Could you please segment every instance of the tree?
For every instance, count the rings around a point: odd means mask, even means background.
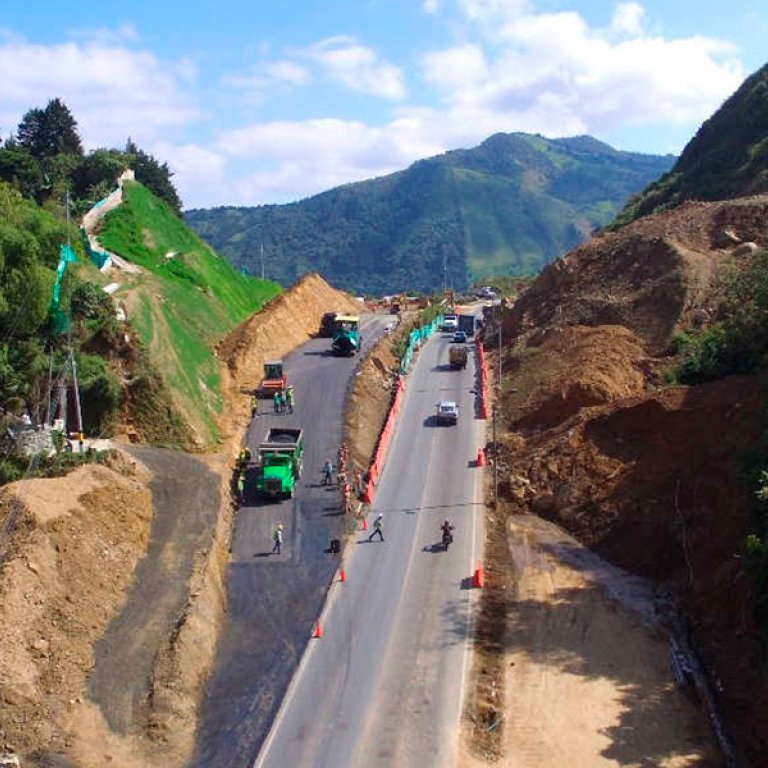
[[[40,160],[62,154],[82,155],[83,151],[81,141],[77,131],[77,124],[69,109],[60,99],[56,98],[48,102],[45,109],[35,108],[27,111],[17,129],[17,140],[19,145],[29,151],[32,156]]]
[[[24,197],[32,198],[37,196],[43,187],[44,179],[39,162],[27,151],[16,145],[6,143],[5,147],[0,150],[0,179],[14,185]]]
[[[173,174],[166,163],[161,163],[152,156],[142,150],[129,138],[126,143],[125,150],[130,167],[134,170],[136,180],[144,185],[157,196],[165,201],[173,209],[176,214],[180,215],[182,203],[171,180]]]

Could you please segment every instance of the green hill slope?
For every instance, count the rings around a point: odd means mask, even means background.
[[[768,192],[768,64],[749,77],[735,93],[702,125],[686,147],[672,170],[629,202],[612,224],[611,228],[622,226],[642,216],[672,208],[687,200],[713,201]]]
[[[630,196],[670,169],[674,158],[622,153],[589,137],[552,140],[525,134],[496,134],[474,149],[460,150],[418,162],[407,169],[385,177],[340,187],[293,204],[247,208],[229,207],[186,212],[185,221],[237,267],[259,275],[262,245],[267,275],[286,285],[308,270],[317,270],[333,283],[358,293],[388,293],[404,288],[430,290],[442,287],[444,262],[449,284],[458,287],[491,274],[530,274],[581,242],[592,228],[606,225]]]
[[[216,342],[236,325],[257,310],[280,290],[277,284],[256,279],[239,272],[202,242],[166,204],[139,183],[125,183],[123,204],[107,215],[99,237],[103,246],[143,268],[143,275],[128,276],[115,296],[126,304],[130,321],[146,347],[149,360],[172,395],[173,403],[184,421],[194,429],[196,445],[207,446],[216,440],[215,417],[221,410],[218,367],[213,351]]]

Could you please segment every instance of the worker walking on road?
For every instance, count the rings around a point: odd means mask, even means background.
[[[332,485],[332,480],[333,466],[328,459],[323,466],[323,485]]]
[[[382,542],[384,541],[383,532],[383,513],[379,513],[375,519],[373,525],[373,531],[368,538],[369,541],[372,541],[374,535],[378,534]]]
[[[283,526],[279,521],[273,533],[273,539],[274,543],[272,553],[281,554],[281,550],[283,538]]]
[[[245,487],[246,473],[245,469],[241,469],[238,475],[236,486],[237,490],[238,502],[243,505],[245,498]]]
[[[273,397],[274,412],[279,414],[281,402],[281,397],[280,393],[276,391]]]
[[[251,405],[251,416],[253,417],[258,414],[258,405],[259,401],[257,395],[253,394],[250,401]]]

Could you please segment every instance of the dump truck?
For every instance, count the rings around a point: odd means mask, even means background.
[[[336,319],[341,313],[335,311],[325,312],[322,317],[318,334],[321,337],[332,338],[336,325]]]
[[[275,392],[282,392],[286,389],[287,383],[287,378],[284,372],[283,363],[282,359],[264,362],[264,377],[261,382],[259,388],[259,394],[263,397],[272,397]]]
[[[479,318],[472,314],[460,314],[458,317],[458,330],[464,331],[469,336],[474,336],[475,333],[479,324]]]
[[[301,473],[303,457],[303,430],[294,428],[270,428],[265,439],[258,447],[258,460],[255,485],[256,492],[260,495],[274,498],[291,498]]]
[[[451,368],[456,369],[462,369],[466,368],[468,356],[467,347],[459,344],[449,346],[449,363]]]
[[[331,348],[334,355],[341,356],[352,356],[358,352],[361,344],[361,339],[359,331],[359,317],[351,315],[338,315],[336,319],[336,324],[333,335],[332,347]]]

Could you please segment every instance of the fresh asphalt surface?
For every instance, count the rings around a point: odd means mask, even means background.
[[[219,641],[214,668],[203,703],[195,756],[191,764],[199,768],[239,768],[251,765],[270,726],[307,643],[340,558],[327,552],[331,538],[339,538],[347,519],[340,511],[339,489],[320,486],[321,469],[326,457],[334,462],[340,442],[344,402],[348,385],[360,358],[338,358],[330,355],[330,338],[320,338],[308,342],[285,359],[285,371],[295,388],[296,406],[294,414],[274,414],[272,403],[265,399],[260,401],[260,412],[251,423],[246,439],[253,455],[270,426],[301,427],[304,431],[304,468],[295,498],[268,505],[246,492],[246,504],[237,510],[228,575],[227,621]],[[383,315],[361,317],[364,352],[394,319]],[[279,520],[285,527],[282,555],[271,554],[273,529]]]
[[[347,581],[333,583],[322,617],[323,638],[312,640],[255,764],[257,768],[353,768],[357,766],[446,767],[456,763],[460,717],[469,646],[471,579],[481,545],[482,471],[474,466],[478,446],[484,443],[484,423],[474,418],[474,364],[463,371],[450,371],[447,365],[450,337],[437,336],[426,344],[407,379],[405,400],[369,520],[383,511],[385,542],[368,542],[368,533],[358,533],[349,544],[344,563]],[[431,417],[440,398],[459,402],[461,414],[458,426],[435,426]],[[454,545],[445,553],[440,545],[440,523],[447,517],[456,525]]]

